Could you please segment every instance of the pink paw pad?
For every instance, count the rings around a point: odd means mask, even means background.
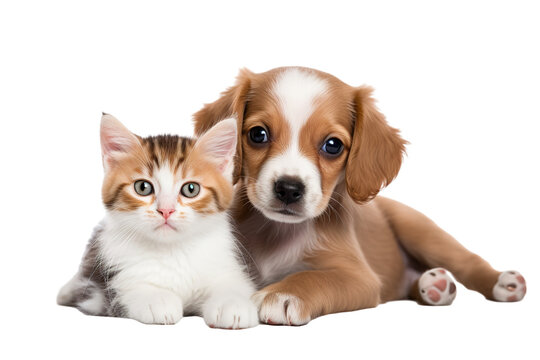
[[[441,268],[436,268],[427,271],[421,275],[418,284],[421,297],[428,305],[450,305],[456,297],[456,286],[448,271]]]
[[[441,296],[439,292],[438,293],[435,289],[431,289],[427,291],[427,295],[431,301],[432,301],[435,303],[439,302],[441,298]]]
[[[433,283],[433,287],[434,286],[440,290],[441,292],[445,290],[447,285],[447,281],[444,279],[440,279]]]
[[[516,302],[522,300],[525,295],[527,290],[526,286],[526,282],[523,276],[519,272],[515,271],[505,271],[500,274],[497,282],[493,288],[493,297],[496,301],[505,302]]]

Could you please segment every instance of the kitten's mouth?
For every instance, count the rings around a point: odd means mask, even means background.
[[[170,229],[175,231],[177,230],[176,227],[173,226],[167,222],[166,222],[162,224],[157,227],[156,229],[163,229],[161,228]]]

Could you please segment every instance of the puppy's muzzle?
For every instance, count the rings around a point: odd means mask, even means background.
[[[305,186],[303,182],[299,179],[295,177],[281,177],[275,182],[274,187],[274,191],[275,197],[286,205],[298,202],[303,197],[305,190]]]

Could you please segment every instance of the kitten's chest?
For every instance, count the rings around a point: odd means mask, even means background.
[[[180,295],[184,301],[188,301],[195,296],[198,296],[205,281],[204,274],[196,260],[201,257],[197,248],[185,249],[178,247],[158,247],[154,248],[138,244],[134,241],[128,246],[119,246],[114,243],[104,243],[102,247],[102,256],[105,261],[115,272],[115,276],[111,280],[111,286],[118,291],[128,290],[136,284],[141,283],[151,284],[157,287],[169,289]]]

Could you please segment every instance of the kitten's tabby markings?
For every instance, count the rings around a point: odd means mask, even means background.
[[[238,262],[232,231],[225,212],[231,202],[233,194],[232,181],[233,159],[236,146],[236,126],[234,120],[223,121],[198,140],[166,135],[141,138],[131,133],[113,117],[105,114],[102,120],[101,138],[105,176],[102,193],[107,215],[90,240],[78,273],[58,294],[58,304],[76,307],[87,314],[129,317],[145,323],[175,324],[184,314],[201,314],[209,326],[227,328],[243,328],[258,324],[257,311],[250,298],[254,290],[253,285]]]

